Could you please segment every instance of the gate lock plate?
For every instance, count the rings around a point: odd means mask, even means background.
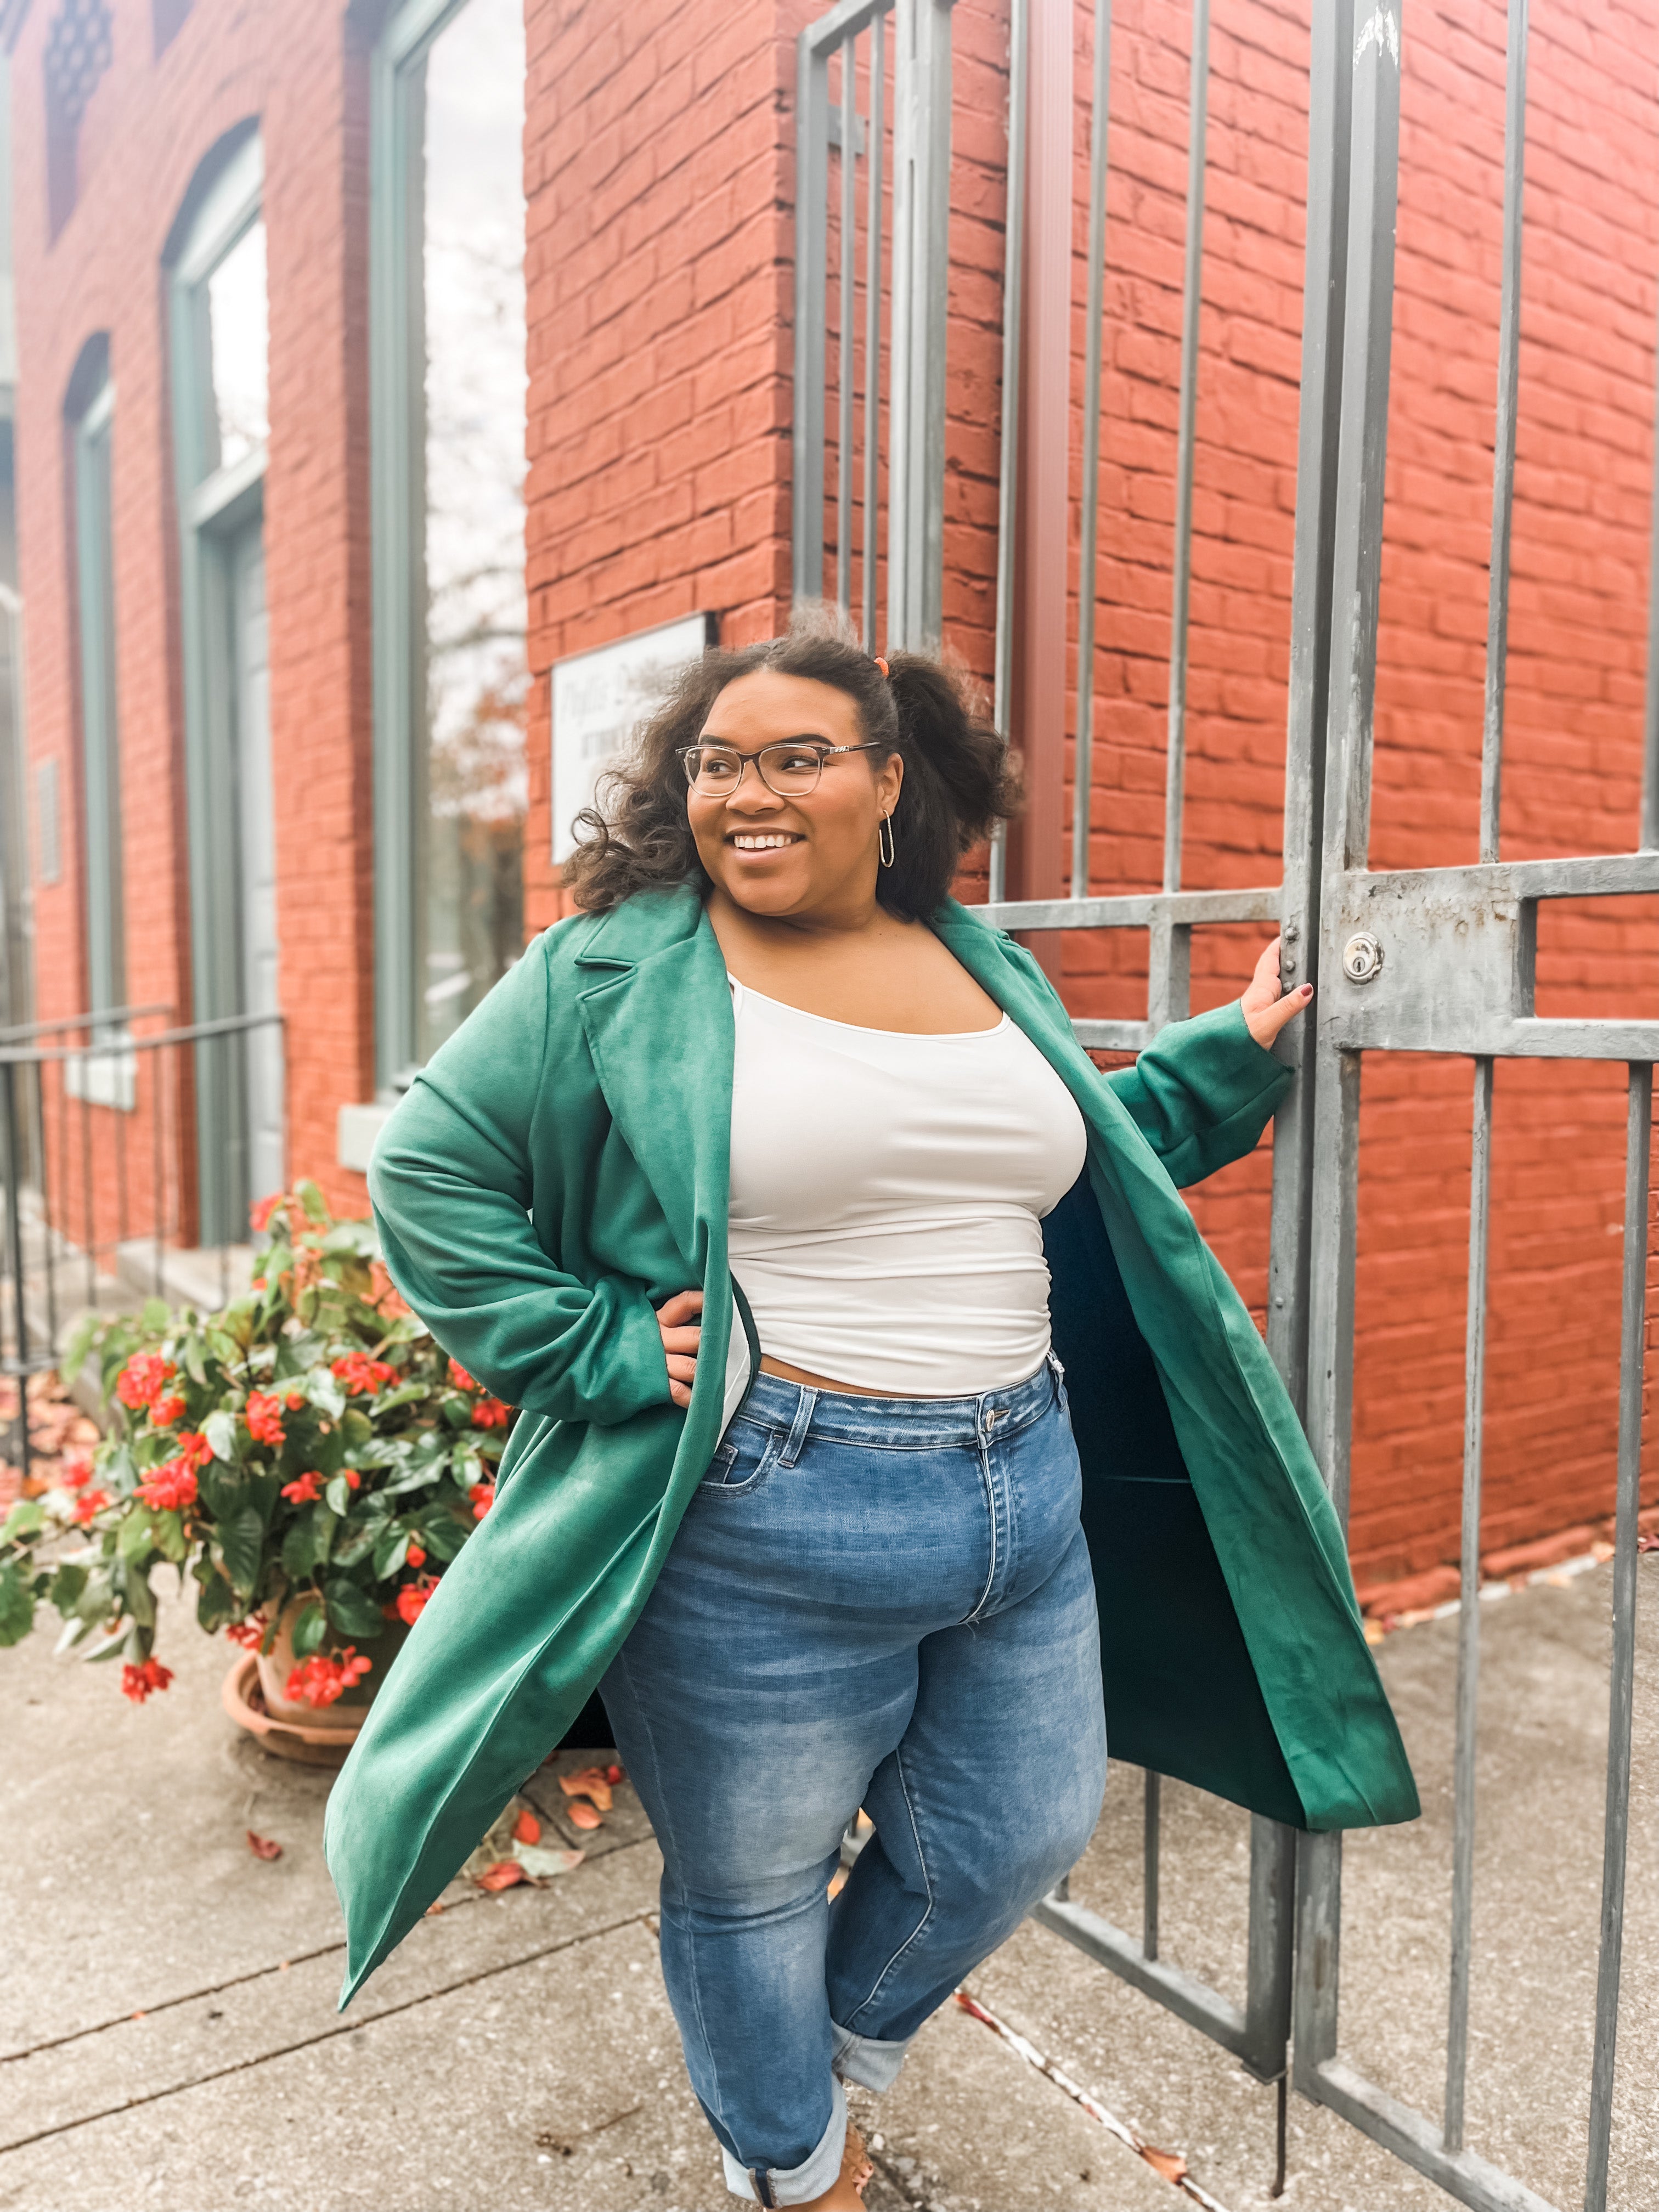
[[[1375,935],[1363,930],[1350,937],[1343,948],[1342,957],[1343,972],[1350,981],[1358,984],[1368,983],[1376,976],[1383,963],[1384,953],[1382,945]]]

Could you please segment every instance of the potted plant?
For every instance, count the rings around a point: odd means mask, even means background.
[[[198,1625],[244,1647],[227,1687],[227,1704],[276,1747],[302,1756],[349,1742],[397,1647],[447,1565],[492,1504],[495,1471],[513,1415],[446,1356],[389,1283],[368,1222],[333,1218],[313,1183],[256,1207],[254,1276],[249,1293],[210,1316],[150,1302],[137,1317],[86,1318],[65,1354],[69,1372],[96,1356],[111,1424],[92,1455],[65,1462],[43,1495],[18,1500],[0,1528],[0,1645],[28,1634],[39,1601],[50,1601],[65,1622],[59,1645],[94,1661],[121,1660],[124,1694],[141,1704],[173,1679],[156,1654],[153,1570],[165,1564],[196,1583]]]

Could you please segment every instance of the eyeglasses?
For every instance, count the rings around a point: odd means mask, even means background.
[[[825,760],[833,756],[878,750],[890,753],[892,746],[876,742],[836,747],[793,740],[774,744],[748,754],[721,744],[695,744],[677,749],[690,786],[701,796],[727,798],[738,789],[746,765],[752,761],[763,782],[775,796],[799,799],[817,789]]]

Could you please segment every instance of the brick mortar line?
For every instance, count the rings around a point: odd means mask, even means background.
[[[112,2117],[118,2117],[152,2103],[222,2080],[348,2033],[356,2033],[415,2008],[517,1967],[632,1926],[646,1923],[652,1916],[647,1909],[604,1925],[568,1936],[389,2006],[363,2020],[338,2022],[313,2034],[254,2055],[185,2081],[177,2082],[0,2144],[0,2157]]]
[[[132,2023],[139,2010],[147,2018],[249,1984],[346,1948],[343,1940],[297,1954],[273,1966],[253,1969],[228,1979],[150,2004],[21,2049],[0,2052],[0,2066],[20,2062]],[[485,1901],[485,1893],[479,1892],[454,1899],[443,1909],[449,1911]],[[588,1863],[592,1864],[654,1838],[647,1838],[617,1845]],[[0,2154],[11,2146],[0,2145]]]

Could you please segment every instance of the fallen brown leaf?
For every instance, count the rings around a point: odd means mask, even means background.
[[[1181,2182],[1188,2173],[1188,2164],[1182,2154],[1147,2145],[1142,2147],[1141,2155],[1164,2179],[1173,2184]]]
[[[523,1881],[527,1878],[525,1868],[517,1860],[503,1860],[488,1868],[476,1877],[478,1887],[489,1892],[497,1892]]]
[[[603,1824],[600,1814],[589,1803],[581,1798],[573,1798],[567,1808],[567,1815],[572,1824],[579,1829],[587,1831],[599,1829]]]
[[[611,1782],[605,1771],[596,1767],[591,1767],[568,1776],[559,1776],[560,1787],[566,1796],[573,1798],[587,1797],[601,1812],[611,1810],[613,1802]]]
[[[541,1824],[533,1813],[527,1809],[520,1812],[511,1832],[517,1841],[533,1845],[540,1840]]]
[[[261,1836],[251,1829],[246,1832],[246,1840],[249,1848],[255,1856],[264,1861],[274,1861],[283,1855],[283,1846],[278,1841]]]

